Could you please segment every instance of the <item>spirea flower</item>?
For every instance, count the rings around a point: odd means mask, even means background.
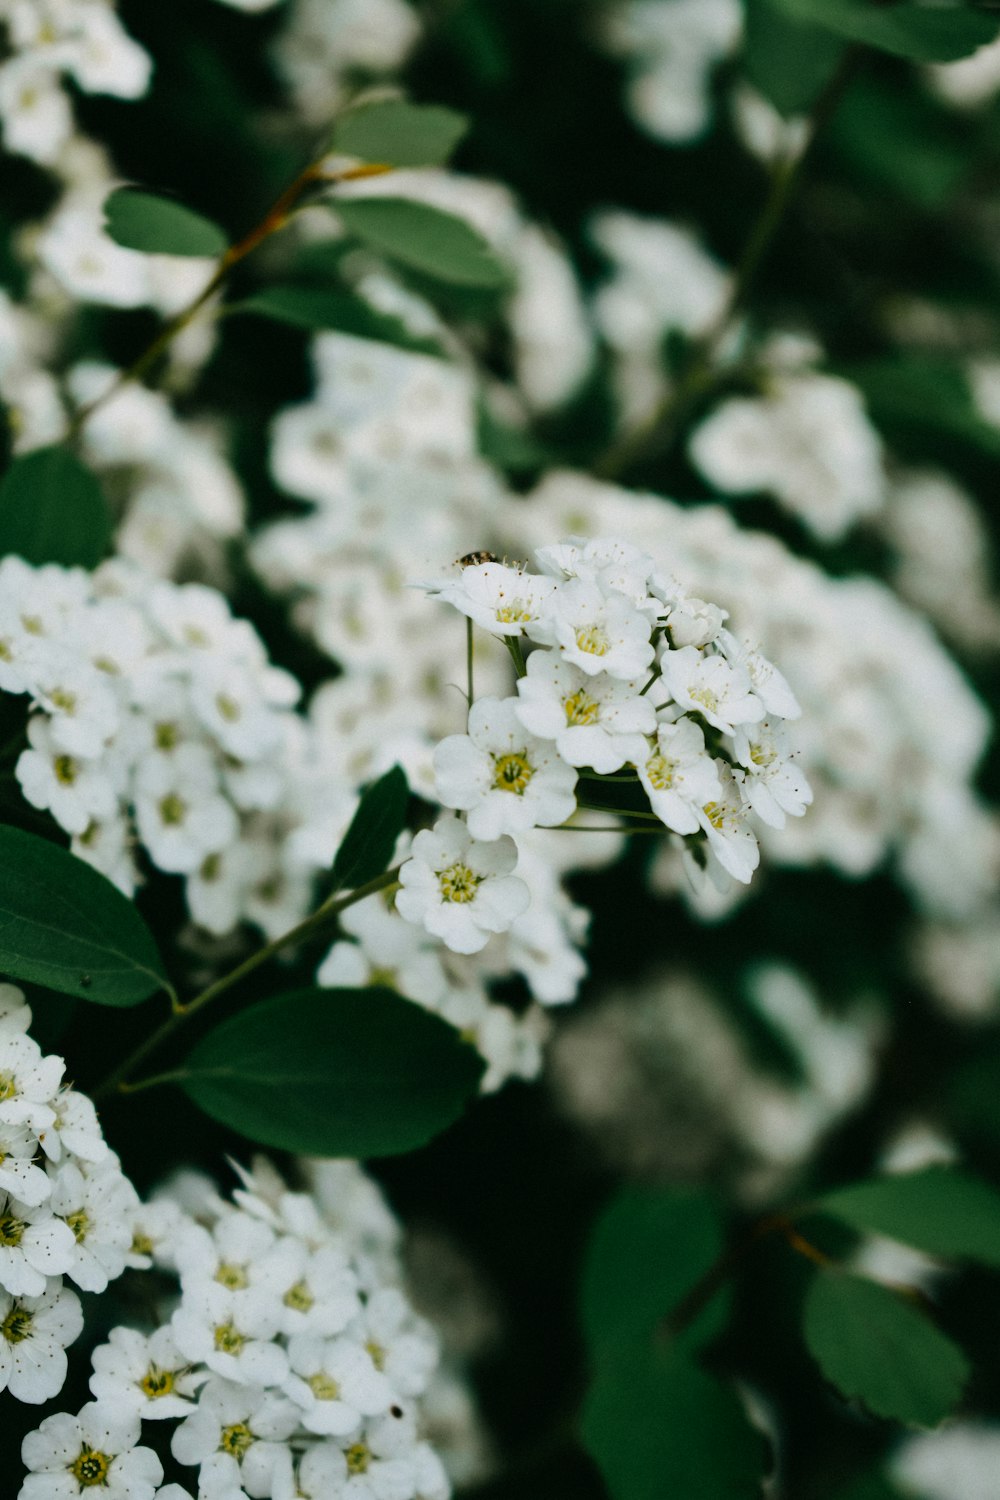
[[[448,737],[436,749],[434,759],[436,787],[443,805],[465,811],[468,828],[474,839],[492,841],[504,834],[517,834],[535,826],[555,826],[567,820],[575,810],[575,772],[559,755],[555,747],[529,733],[517,713],[517,700],[482,698],[469,711],[468,734]]]
[[[465,824],[455,817],[441,817],[432,830],[422,830],[414,839],[412,857],[401,867],[396,906],[401,916],[440,938],[454,952],[471,954],[483,949],[492,933],[505,932],[528,907],[530,897],[526,886],[513,873],[517,863],[516,843],[506,836],[487,843],[473,838]]]

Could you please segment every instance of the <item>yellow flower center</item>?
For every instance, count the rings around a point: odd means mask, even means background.
[[[364,1442],[356,1442],[344,1452],[349,1472],[356,1475],[365,1473],[369,1467],[371,1456],[370,1450]]]
[[[535,772],[523,751],[495,757],[495,776],[494,785],[497,789],[522,795]]]
[[[585,653],[600,656],[607,654],[610,648],[610,642],[604,628],[597,624],[579,628],[576,634],[576,643],[578,648]]]
[[[315,1299],[305,1280],[300,1280],[291,1287],[285,1294],[283,1298],[284,1305],[291,1309],[305,1313],[311,1310],[315,1303]]]
[[[164,797],[158,805],[162,823],[166,826],[177,826],[183,823],[187,813],[187,807],[184,801],[174,792]]]
[[[0,1326],[0,1338],[4,1339],[8,1344],[17,1344],[26,1339],[30,1334],[33,1322],[32,1315],[22,1307],[15,1303]]]
[[[222,719],[230,723],[237,722],[241,717],[241,711],[239,703],[228,695],[219,693],[216,697],[216,706]]]
[[[764,768],[773,764],[777,758],[776,751],[771,747],[764,744],[755,743],[750,745],[750,758],[754,765]]]
[[[71,786],[75,783],[78,773],[77,761],[71,756],[63,754],[56,757],[53,763],[53,767],[56,779],[62,785]]]
[[[83,1208],[71,1213],[65,1217],[65,1222],[73,1232],[77,1243],[81,1243],[84,1239],[90,1226],[89,1216]]]
[[[84,1445],[78,1457],[70,1467],[70,1472],[82,1488],[106,1486],[113,1457]]]
[[[656,753],[647,760],[646,765],[647,776],[653,788],[658,791],[671,790],[677,762],[668,759],[661,753]]]
[[[714,801],[704,805],[703,810],[713,827],[717,830],[722,830],[725,822],[725,811],[724,807]]]
[[[246,1289],[249,1285],[249,1279],[245,1267],[234,1263],[221,1262],[215,1275],[215,1280],[222,1285],[230,1289]]]
[[[600,707],[597,701],[587,693],[585,689],[581,689],[563,700],[567,726],[583,726],[593,724],[599,717]]]
[[[704,686],[690,691],[690,698],[710,712],[716,712],[719,707],[718,695],[709,687]]]
[[[52,703],[55,707],[68,714],[74,714],[77,704],[77,699],[75,694],[63,688],[55,688],[49,696]]]
[[[516,598],[503,605],[498,606],[495,612],[495,617],[498,623],[508,624],[530,622],[534,617],[532,612],[523,599]]]
[[[233,1325],[231,1323],[216,1326],[214,1333],[214,1341],[216,1349],[230,1355],[238,1355],[241,1351],[245,1342],[244,1338]]]
[[[18,1092],[18,1087],[16,1079],[12,1074],[6,1074],[0,1073],[0,1103],[15,1097]]]
[[[365,1347],[370,1356],[375,1367],[379,1372],[384,1371],[386,1360],[386,1350],[374,1340],[370,1340],[366,1342]]]
[[[0,1245],[11,1247],[16,1247],[20,1245],[27,1226],[25,1222],[17,1218],[12,1214],[8,1213],[0,1216]]]
[[[219,1451],[227,1453],[241,1461],[256,1439],[246,1423],[235,1423],[223,1429],[220,1434]]]
[[[179,739],[178,725],[170,721],[161,721],[156,724],[154,730],[154,743],[157,749],[168,751],[176,747]]]
[[[459,860],[452,865],[438,873],[439,887],[444,900],[463,904],[474,901],[478,887],[482,882],[483,877],[476,874],[466,865]]]
[[[131,1251],[133,1255],[148,1257],[152,1256],[154,1251],[154,1244],[152,1239],[147,1235],[137,1231],[133,1236]]]
[[[145,1375],[138,1383],[140,1389],[148,1399],[155,1400],[171,1394],[174,1388],[175,1379],[174,1372],[167,1370],[163,1370],[151,1363]]]
[[[318,1372],[308,1378],[307,1383],[315,1398],[320,1401],[330,1401],[338,1399],[340,1395],[340,1387],[338,1382],[325,1372]]]

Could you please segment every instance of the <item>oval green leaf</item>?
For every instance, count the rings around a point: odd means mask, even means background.
[[[16,554],[35,566],[53,562],[65,566],[95,567],[108,552],[112,530],[111,515],[101,489],[93,473],[63,446],[45,447],[14,459],[0,483],[0,555]]]
[[[195,211],[169,198],[126,187],[115,190],[104,204],[107,232],[114,241],[123,247],[147,253],[192,257],[220,257],[228,247],[228,238],[221,227]]]
[[[0,972],[100,1004],[119,1007],[133,1006],[160,989],[171,990],[154,939],[133,904],[108,880],[83,861],[53,843],[13,827],[0,826]]]
[[[275,996],[227,1019],[199,1042],[175,1077],[192,1100],[214,1119],[254,1141],[273,1148],[317,1156],[369,1157],[398,1154],[418,1148],[456,1120],[477,1088],[485,1065],[475,1050],[448,1024],[389,989],[327,990],[311,988]]]
[[[350,233],[399,264],[443,282],[468,287],[501,288],[511,281],[508,269],[479,233],[463,220],[426,204],[405,199],[384,197],[360,197],[355,199],[337,199],[331,205]]]
[[[766,1460],[766,1445],[761,1433],[752,1426],[735,1392],[707,1376],[677,1347],[634,1348],[627,1355],[600,1365],[581,1416],[581,1440],[599,1467],[612,1500],[743,1500],[759,1500]]]
[[[721,1218],[713,1199],[703,1192],[674,1189],[650,1189],[630,1186],[620,1190],[596,1221],[587,1251],[581,1285],[581,1316],[586,1339],[594,1358],[627,1344],[650,1339],[684,1295],[718,1257],[724,1247]],[[728,1313],[728,1297],[716,1296],[683,1337],[684,1343],[698,1345],[719,1333]]]
[[[469,128],[468,118],[448,108],[413,104],[401,98],[368,101],[346,111],[336,123],[330,145],[332,151],[399,168],[443,166],[447,161]]]
[[[355,888],[375,879],[387,869],[395,848],[396,842],[406,823],[409,798],[409,787],[403,770],[397,765],[367,788],[334,859],[332,877],[334,889]]]
[[[887,5],[873,5],[867,0],[779,0],[782,10],[797,19],[814,23],[841,37],[912,61],[925,63],[954,61],[969,55],[983,45],[996,39],[1000,30],[1000,20],[986,11],[963,5],[929,5],[910,2]]]
[[[863,1231],[884,1235],[932,1255],[977,1261],[989,1266],[1000,1267],[1000,1193],[989,1184],[967,1172],[947,1166],[935,1166],[914,1172],[884,1177],[846,1187],[823,1197],[815,1207]]]
[[[883,1285],[847,1274],[820,1272],[807,1293],[804,1311],[804,1341],[828,1380],[847,1398],[860,1400],[874,1414],[913,1426],[936,1426],[954,1410],[971,1370],[963,1352],[906,1299]]]

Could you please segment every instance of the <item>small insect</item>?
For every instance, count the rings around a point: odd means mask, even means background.
[[[489,563],[495,563],[500,560],[491,552],[486,550],[476,550],[468,553],[456,560],[456,565],[463,568],[483,565]]]

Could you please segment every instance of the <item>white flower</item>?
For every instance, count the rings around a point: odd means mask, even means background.
[[[300,1420],[308,1431],[327,1436],[346,1437],[358,1428],[363,1417],[375,1416],[387,1410],[393,1399],[393,1388],[386,1376],[380,1373],[368,1349],[346,1337],[328,1340],[308,1335],[297,1335],[289,1343],[290,1376],[282,1389],[300,1408]]]
[[[281,721],[268,704],[261,689],[259,674],[238,663],[212,659],[195,663],[191,681],[191,702],[198,719],[229,755],[245,761],[253,761],[268,755],[278,747],[281,737]]]
[[[527,627],[540,619],[549,608],[556,589],[555,581],[500,563],[487,563],[464,567],[454,580],[428,586],[428,590],[495,635],[509,637],[524,635]]]
[[[14,1298],[0,1290],[0,1391],[7,1388],[14,1398],[29,1404],[41,1404],[57,1394],[64,1384],[67,1371],[66,1347],[78,1337],[84,1325],[79,1298],[53,1278],[39,1296]]]
[[[554,740],[558,753],[571,767],[587,766],[604,775],[618,770],[628,762],[639,762],[645,751],[644,735],[654,733],[656,722],[655,708],[649,698],[641,695],[641,682],[594,678],[556,652],[538,651],[529,655],[526,675],[518,680],[515,714],[527,730],[542,739]]]
[[[791,688],[782,673],[759,651],[739,642],[728,630],[722,629],[718,636],[718,644],[726,658],[735,666],[745,669],[749,677],[754,694],[759,698],[768,714],[785,719],[796,719],[801,715],[801,709]]]
[[[0,1123],[0,1193],[8,1194],[28,1206],[37,1207],[50,1196],[52,1183],[45,1171],[33,1163],[38,1149],[38,1135],[23,1123]]]
[[[721,796],[721,786],[715,761],[706,752],[704,734],[695,722],[686,717],[674,723],[662,723],[658,726],[655,741],[637,765],[640,780],[648,796],[652,809],[668,828],[679,834],[695,834],[701,825],[700,811],[705,804],[717,801]]]
[[[417,1317],[404,1294],[396,1287],[381,1287],[368,1298],[363,1314],[364,1346],[377,1370],[384,1372],[392,1388],[402,1397],[413,1398],[423,1393],[438,1362],[439,1354],[438,1341],[430,1324]]]
[[[665,650],[661,658],[663,681],[673,698],[684,710],[700,714],[710,725],[729,733],[738,724],[757,722],[763,718],[765,712],[762,702],[752,693],[749,677],[745,670],[731,666],[722,655],[703,656],[695,647],[685,647],[678,650]]]
[[[0,1033],[0,1123],[25,1124],[39,1134],[55,1122],[55,1103],[65,1066],[63,1059],[53,1055],[43,1055],[35,1040],[19,1032]]]
[[[57,1164],[65,1153],[94,1166],[102,1162],[111,1154],[103,1136],[95,1107],[88,1097],[69,1087],[63,1087],[53,1101],[55,1120],[38,1133],[40,1143],[47,1158]]]
[[[439,947],[424,933],[416,930],[389,907],[380,895],[375,895],[344,911],[340,927],[358,941],[335,943],[317,973],[317,984],[331,987],[360,987],[377,984],[388,985],[412,1000],[433,1007],[446,994],[448,982],[441,963]]]
[[[671,603],[665,621],[674,648],[693,647],[703,647],[717,641],[729,612],[711,603],[697,597],[683,596]]]
[[[402,866],[396,904],[400,915],[438,937],[454,952],[473,953],[482,950],[492,933],[506,931],[527,908],[530,898],[525,884],[512,874],[517,862],[516,844],[507,836],[489,844],[473,840],[465,825],[455,817],[442,817],[431,830],[421,830],[414,839],[412,858]]]
[[[740,786],[744,801],[769,826],[784,829],[787,815],[801,817],[812,802],[812,793],[808,780],[788,755],[786,740],[779,730],[765,722],[750,729],[738,729],[734,736],[736,757],[745,770]]]
[[[186,1417],[193,1408],[198,1388],[206,1378],[205,1373],[192,1370],[188,1359],[178,1350],[170,1328],[166,1325],[148,1336],[128,1327],[112,1328],[107,1343],[97,1347],[92,1355],[93,1371],[89,1386],[94,1397],[116,1411],[132,1409],[144,1419],[173,1419]]]
[[[539,643],[558,647],[567,659],[589,676],[603,672],[627,682],[641,677],[653,660],[654,650],[650,637],[650,621],[631,599],[616,591],[605,592],[597,583],[574,577],[560,586],[544,615],[527,626],[528,636]]]
[[[30,1473],[20,1492],[21,1500],[70,1500],[99,1488],[102,1500],[151,1500],[163,1476],[161,1463],[152,1450],[136,1446],[141,1432],[138,1414],[118,1411],[94,1402],[86,1404],[76,1417],[62,1413],[47,1418],[35,1432],[29,1433],[22,1444],[22,1460]]]
[[[261,1265],[275,1243],[275,1233],[269,1226],[240,1211],[229,1210],[220,1214],[210,1231],[198,1223],[189,1225],[179,1235],[174,1254],[175,1263],[185,1293],[214,1283],[236,1294],[258,1286],[262,1279]]]
[[[759,850],[757,841],[747,821],[748,810],[742,800],[739,785],[730,769],[721,761],[716,761],[722,785],[721,795],[706,804],[700,811],[699,820],[708,838],[709,849],[725,872],[741,883],[748,884],[759,863]]]
[[[120,715],[117,700],[108,683],[107,676],[70,649],[52,644],[45,647],[31,664],[31,685],[34,698],[49,713],[53,744],[65,754],[86,758],[98,757],[118,727]]]
[[[655,612],[656,601],[650,598],[648,584],[655,565],[652,558],[634,545],[616,538],[570,538],[559,543],[537,549],[535,557],[543,573],[562,581],[576,578],[599,585],[603,593],[615,591],[623,594],[645,612]]]
[[[284,1442],[298,1427],[298,1409],[283,1396],[216,1378],[204,1385],[195,1410],[174,1430],[170,1449],[179,1463],[200,1466],[199,1494],[205,1497],[237,1497],[246,1492],[259,1498],[270,1494],[274,1470],[288,1454]]]
[[[200,745],[181,745],[169,756],[152,756],[140,764],[136,780],[135,811],[139,832],[155,863],[165,872],[190,873],[197,870],[207,856],[225,849],[238,835],[238,821],[233,808],[219,792],[218,772],[209,752]]]
[[[83,1290],[100,1292],[124,1270],[132,1242],[132,1217],[138,1205],[138,1197],[131,1183],[124,1175],[114,1154],[109,1152],[104,1161],[86,1177],[72,1161],[60,1165],[53,1184],[50,1206],[67,1224],[75,1239],[75,1254],[66,1272]]]
[[[439,799],[446,806],[467,811],[468,828],[473,838],[491,840],[538,826],[559,826],[575,812],[575,771],[561,760],[552,745],[529,734],[516,714],[517,700],[484,698],[473,703],[468,716],[469,734],[451,736],[440,742],[434,753],[435,780]]]
[[[191,1360],[204,1363],[211,1370],[231,1383],[268,1387],[280,1384],[287,1375],[288,1361],[284,1349],[275,1342],[279,1320],[277,1302],[266,1290],[248,1289],[231,1290],[215,1282],[197,1282],[184,1296],[171,1321],[174,1337],[181,1352]]]
[[[260,1267],[263,1280],[274,1292],[279,1303],[279,1330],[288,1338],[307,1333],[328,1338],[341,1332],[361,1310],[358,1278],[343,1250],[335,1245],[326,1245],[313,1250],[300,1239],[284,1235]]]
[[[20,754],[15,767],[15,774],[25,798],[35,808],[49,811],[62,828],[71,834],[83,836],[92,822],[111,818],[118,807],[115,785],[101,761],[88,761],[68,753],[56,743],[52,724],[46,719],[38,715],[29,720],[27,731],[30,748]]]

